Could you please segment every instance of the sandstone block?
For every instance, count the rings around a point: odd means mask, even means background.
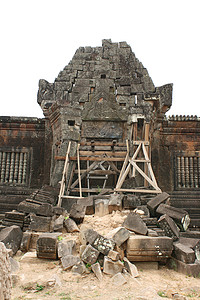
[[[88,271],[85,265],[81,260],[80,262],[76,263],[72,268],[72,272],[78,274],[83,274],[88,272]]]
[[[31,232],[24,232],[22,238],[20,246],[20,250],[24,252],[27,252],[29,250],[31,239]]]
[[[50,231],[51,221],[51,217],[39,216],[33,215],[35,214],[30,214],[30,222],[29,229],[33,231],[42,232],[48,232]]]
[[[61,215],[54,221],[54,226],[53,227],[54,231],[62,232],[63,228],[64,217],[65,216]]]
[[[11,299],[11,290],[12,286],[11,281],[11,269],[10,260],[8,255],[7,250],[4,244],[0,242],[0,299],[4,299],[8,300]]]
[[[159,226],[164,230],[166,236],[173,238],[173,240],[177,240],[179,238],[179,234],[180,230],[176,224],[173,220],[173,219],[169,217],[169,216],[165,214],[166,215],[162,215],[158,221]]]
[[[96,200],[95,203],[95,215],[101,217],[102,217],[109,214],[108,204],[109,200],[105,199],[98,199],[100,200]]]
[[[120,256],[118,252],[116,251],[110,250],[107,256],[109,258],[113,260],[114,261],[118,261],[120,258]]]
[[[64,221],[64,226],[66,229],[68,233],[79,232],[79,229],[77,225],[74,220],[73,220],[70,218],[65,218]]]
[[[134,278],[139,276],[138,270],[136,266],[129,261],[125,256],[124,259],[124,265],[127,270],[132,277],[134,277]]]
[[[86,210],[86,207],[80,204],[73,204],[70,211],[69,216],[72,219],[78,224],[82,223],[83,222]]]
[[[105,255],[107,255],[111,249],[112,250],[113,250],[115,246],[115,242],[111,239],[108,239],[100,235],[99,234],[92,244],[93,247],[95,248],[100,252]]]
[[[116,274],[112,277],[112,280],[113,284],[117,286],[121,286],[125,284],[126,282],[127,284],[127,281],[124,276],[123,276],[121,272],[120,272]]]
[[[137,235],[134,235],[129,238],[127,242],[127,256],[128,260],[132,262],[139,261],[164,261],[169,257],[170,257],[172,252],[173,246],[173,241],[171,238],[167,237],[153,237]]]
[[[91,268],[95,275],[99,280],[100,282],[103,278],[103,276],[101,271],[101,267],[99,263],[98,262],[96,263],[91,265]]]
[[[38,237],[36,250],[37,252],[37,257],[39,258],[56,259],[58,258],[57,253],[58,243],[58,239],[59,233],[45,233],[43,234],[42,234]]]
[[[147,207],[148,207],[150,211],[152,216],[155,216],[156,214],[156,210],[158,206],[162,203],[163,203],[169,199],[170,195],[165,192],[164,192],[160,194],[155,197],[149,201],[148,200]]]
[[[167,265],[168,265],[169,268],[186,275],[189,276],[198,277],[200,273],[200,264],[196,263],[196,262],[192,264],[187,264],[174,258],[170,258]]]
[[[19,250],[23,234],[23,233],[20,227],[15,225],[9,227],[7,227],[1,230],[0,233],[0,242],[3,242],[7,248],[12,250],[13,255]]]
[[[75,240],[70,240],[63,242],[59,242],[58,245],[58,258],[60,258],[67,255],[71,255],[74,254],[75,250],[76,244]]]
[[[195,262],[195,252],[188,246],[182,244],[178,242],[177,242],[175,243],[174,244],[174,249],[172,253],[172,256],[176,258],[176,259],[181,261],[187,264],[191,264]]]
[[[115,242],[117,246],[121,246],[130,236],[130,233],[126,228],[122,227],[118,227],[109,232],[106,236],[107,238],[111,238]]]
[[[87,245],[81,256],[81,259],[87,264],[91,264],[91,265],[95,263],[96,263],[97,259],[99,255],[99,251],[94,248],[90,245]]]
[[[70,269],[71,268],[75,265],[80,262],[80,258],[76,256],[72,255],[65,255],[67,256],[63,256],[61,259],[61,263],[64,270]]]
[[[189,215],[185,210],[178,208],[176,208],[166,204],[160,204],[157,209],[156,212],[159,214],[163,215],[165,214],[172,218],[182,229],[182,230],[186,231],[190,223],[190,220]]]
[[[125,196],[124,195],[123,202],[123,207],[126,209],[132,209],[130,210],[137,208],[137,206],[141,205],[141,203],[140,198],[133,194],[129,194]]]
[[[134,213],[130,213],[125,220],[123,224],[124,227],[129,230],[133,231],[138,234],[146,235],[148,231],[148,229],[146,225],[139,215],[138,215]]]
[[[110,275],[114,275],[118,273],[121,273],[124,267],[123,263],[120,261],[113,261],[106,256],[104,258],[103,272]]]
[[[108,205],[108,206],[109,213],[112,213],[112,211],[119,211],[117,210],[121,211],[122,209],[123,200],[124,196],[123,194],[119,194],[115,193],[117,194],[112,194],[110,195],[110,199]]]

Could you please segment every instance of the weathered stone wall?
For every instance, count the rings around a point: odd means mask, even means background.
[[[192,116],[172,116],[167,119],[165,118],[155,124],[152,143],[152,162],[154,171],[160,187],[163,191],[172,192],[175,190],[198,189],[200,188],[200,119]]]
[[[0,151],[1,175],[0,182],[4,184],[11,185],[31,187],[36,187],[41,186],[44,180],[44,167],[45,131],[45,123],[44,119],[16,117],[0,117]],[[17,171],[19,174],[21,170],[21,177],[17,176]]]
[[[0,213],[10,210],[15,209],[17,204],[33,192],[33,189],[41,187],[44,184],[49,184],[50,163],[51,155],[51,129],[47,129],[49,124],[45,125],[45,119],[18,117],[0,117]]]
[[[9,257],[6,248],[4,244],[0,242],[0,299],[3,300],[10,300],[11,298],[11,267]]]

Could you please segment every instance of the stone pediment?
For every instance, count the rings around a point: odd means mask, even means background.
[[[91,102],[86,103],[84,109],[82,113],[82,116],[83,120],[98,121],[107,121],[105,120],[112,121],[126,121],[127,119],[126,110],[124,113],[117,103],[116,101],[115,103],[114,95],[101,91],[92,98]]]

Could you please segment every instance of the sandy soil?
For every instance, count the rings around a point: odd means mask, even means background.
[[[13,280],[12,299],[18,300],[23,299],[64,299],[68,300],[83,299],[109,299],[113,300],[132,299],[144,300],[155,299],[160,299],[163,297],[170,299],[200,299],[200,279],[186,276],[169,269],[161,265],[158,270],[146,269],[145,265],[139,267],[139,277],[134,279],[126,275],[127,283],[122,285],[113,283],[111,276],[103,274],[103,280],[100,282],[93,273],[89,272],[88,274],[80,275],[74,274],[70,271],[63,271],[59,261],[41,259],[37,259],[35,251],[24,254],[18,252],[15,258],[20,264],[20,268],[13,276]],[[96,230],[100,233],[104,235],[111,230],[121,225],[125,217],[124,214],[118,212],[103,217],[91,216],[86,216],[82,226],[87,226]],[[68,234],[70,233],[63,233],[64,240],[73,239],[77,240],[77,251],[79,248],[79,233]]]

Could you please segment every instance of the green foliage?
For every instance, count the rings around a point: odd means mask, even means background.
[[[57,237],[58,241],[62,241],[63,239],[63,237],[61,236],[59,236]]]
[[[168,297],[164,294],[166,293],[162,291],[158,291],[158,293],[157,293],[160,297],[164,297],[166,298]]]
[[[42,285],[37,284],[36,287],[36,291],[38,292],[43,290],[44,288],[44,286]]]
[[[69,219],[69,216],[67,216],[66,215],[65,220]]]

